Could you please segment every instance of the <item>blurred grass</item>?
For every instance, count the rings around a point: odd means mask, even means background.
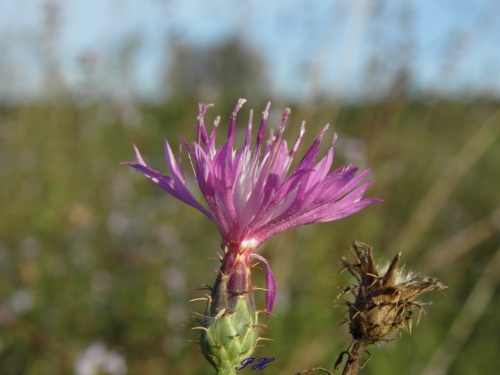
[[[106,101],[81,106],[62,98],[54,102],[0,107],[0,374],[72,374],[76,357],[97,339],[125,356],[129,374],[213,374],[191,339],[197,339],[190,329],[191,311],[202,312],[203,303],[187,301],[202,295],[197,289],[204,283],[213,284],[217,262],[210,260],[219,248],[219,238],[213,225],[199,213],[173,199],[131,169],[118,163],[133,160],[132,143],[137,145],[152,168],[165,171],[161,140],[166,136],[176,150],[179,134],[191,142],[196,130],[197,103],[168,103],[132,107],[134,118]],[[297,228],[276,236],[262,247],[279,283],[275,315],[263,336],[274,339],[256,352],[256,356],[277,358],[262,372],[290,374],[314,366],[332,367],[338,353],[350,343],[346,327],[339,327],[345,308],[334,306],[339,287],[353,282],[347,274],[338,275],[340,256],[349,256],[348,246],[356,239],[375,245],[375,257],[383,263],[401,249],[408,268],[439,279],[449,287],[445,297],[436,293],[427,298],[434,301],[412,336],[404,334],[387,348],[372,348],[373,357],[363,374],[398,374],[404,366],[406,374],[419,374],[440,347],[473,288],[498,248],[500,221],[498,183],[500,149],[497,102],[479,99],[468,102],[453,101],[409,102],[398,100],[342,108],[335,114],[306,107],[294,108],[285,137],[293,142],[302,120],[307,120],[306,137],[314,138],[325,123],[334,120],[333,127],[339,135],[335,164],[353,162],[372,169],[373,184],[366,195],[385,199],[385,203],[372,206],[353,216],[337,222]],[[497,281],[493,279],[491,300],[450,363],[449,374],[494,374],[498,364],[500,326],[496,312],[500,306]],[[464,162],[458,156],[465,145],[478,134],[488,121],[493,121],[486,136],[477,145],[482,151],[462,176],[456,174]],[[439,181],[446,189],[447,183],[455,185],[441,196],[438,203],[425,200]],[[263,108],[262,102],[248,102],[241,114],[240,127],[246,123],[248,108],[255,108],[254,123]],[[219,112],[235,103],[217,103],[207,118],[222,114],[224,128],[229,112]],[[485,223],[488,229],[480,238],[468,241],[477,231],[466,231],[477,223]],[[454,238],[463,246],[456,255],[445,245]],[[414,212],[431,207],[425,222]],[[283,108],[274,104],[271,118],[279,118]],[[262,272],[256,271],[255,284],[264,285]],[[410,232],[418,224],[424,224],[420,232]],[[334,102],[321,108],[340,108]]]

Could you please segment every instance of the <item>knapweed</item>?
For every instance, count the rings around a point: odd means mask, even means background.
[[[218,117],[210,134],[205,130],[204,117],[210,105],[200,105],[199,110],[197,140],[191,144],[181,138],[183,146],[187,151],[197,183],[205,204],[196,199],[186,182],[180,155],[177,161],[168,142],[164,143],[166,159],[171,176],[165,175],[146,166],[136,147],[136,155],[139,163],[126,163],[145,175],[168,193],[200,211],[216,224],[222,238],[223,259],[215,284],[211,291],[205,313],[200,324],[200,346],[204,355],[220,374],[232,374],[241,361],[251,356],[258,339],[258,314],[254,300],[250,260],[254,259],[266,264],[266,314],[272,312],[276,291],[276,283],[267,261],[254,252],[265,240],[282,231],[300,225],[332,221],[348,216],[379,200],[362,198],[370,182],[361,183],[369,169],[356,175],[358,168],[350,165],[330,171],[333,161],[336,133],[325,157],[316,163],[320,143],[327,129],[327,124],[295,168],[290,170],[304,134],[304,122],[294,146],[289,150],[283,135],[290,110],[286,109],[283,115],[281,125],[275,136],[272,131],[266,143],[264,139],[270,104],[264,110],[255,143],[252,147],[252,111],[249,120],[244,143],[240,149],[234,149],[236,117],[245,100],[240,99],[230,119],[227,139],[222,146],[216,147],[216,134],[219,122]]]
[[[348,358],[343,374],[348,375],[358,374],[359,361],[365,352],[368,345],[383,341],[389,342],[392,334],[405,327],[411,334],[412,320],[416,313],[419,317],[423,310],[423,304],[415,300],[421,295],[434,290],[442,290],[447,287],[434,278],[417,276],[398,267],[402,252],[398,252],[391,262],[384,267],[377,266],[373,260],[372,249],[370,245],[355,241],[353,247],[357,261],[353,264],[343,258],[344,270],[347,270],[356,277],[357,284],[346,288],[342,294],[353,293],[354,301],[345,301],[349,309],[349,318],[348,323],[353,340],[347,351],[341,354],[336,364],[336,368],[340,365],[343,356],[347,354]]]

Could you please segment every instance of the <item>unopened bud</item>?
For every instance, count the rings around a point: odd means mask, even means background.
[[[255,306],[251,274],[250,257],[248,253],[233,252],[227,252],[218,275],[204,314],[200,322],[200,334],[199,340],[201,349],[206,358],[214,367],[219,375],[230,375],[236,373],[236,367],[241,365],[242,361],[251,356],[258,340],[258,320]]]

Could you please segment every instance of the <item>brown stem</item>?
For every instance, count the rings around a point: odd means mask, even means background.
[[[343,352],[339,357],[335,366],[335,370],[339,366],[342,360],[344,354],[347,354],[348,356],[342,375],[358,375],[359,369],[363,367],[364,363],[360,365],[360,361],[363,356],[367,351],[367,344],[363,341],[357,341],[357,340],[352,343],[347,352]]]
[[[312,372],[320,371],[326,373],[330,375],[332,375],[334,374],[326,369],[322,368],[312,368],[310,369],[304,370],[300,372],[295,374],[296,375],[308,375],[314,373]]]

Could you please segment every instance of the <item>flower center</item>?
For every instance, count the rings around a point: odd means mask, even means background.
[[[252,251],[256,248],[258,243],[256,239],[252,239],[248,240],[242,241],[240,248],[240,252],[244,252],[249,250]]]

